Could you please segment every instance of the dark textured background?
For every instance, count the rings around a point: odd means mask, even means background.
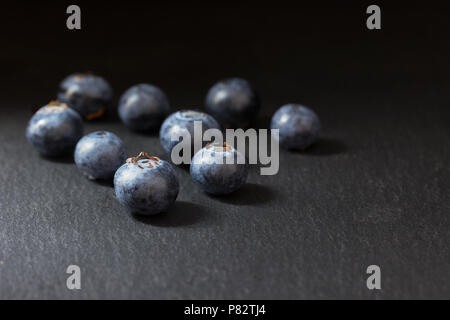
[[[450,255],[449,146],[450,60],[448,8],[432,1],[416,4],[410,1],[395,6],[382,4],[382,31],[372,31],[365,29],[367,1],[356,4],[291,4],[234,3],[147,4],[128,2],[82,3],[82,31],[65,30],[66,2],[54,2],[2,4],[0,24],[0,107],[0,298],[257,298],[284,299],[313,298],[450,298]],[[306,153],[281,152],[281,168],[277,176],[259,176],[257,169],[251,172],[248,185],[235,195],[215,199],[200,192],[184,169],[178,168],[182,188],[177,203],[168,214],[146,219],[134,219],[119,206],[110,186],[87,181],[69,159],[53,160],[43,159],[25,142],[24,131],[32,112],[54,98],[59,80],[71,72],[90,70],[109,79],[118,97],[127,87],[139,82],[154,83],[166,91],[174,108],[201,107],[207,90],[216,80],[233,75],[250,79],[262,94],[263,106],[257,125],[265,128],[274,110],[286,102],[300,102],[315,109],[323,122],[322,139]],[[132,134],[120,123],[113,109],[105,120],[86,124],[86,133],[105,128],[123,137],[132,155],[142,150],[166,158],[156,136]],[[366,267],[377,263],[382,269],[382,291],[374,292],[365,288]],[[67,265],[76,264],[82,268],[82,291],[66,290]]]

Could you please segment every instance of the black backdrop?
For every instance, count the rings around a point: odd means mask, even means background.
[[[382,11],[382,30],[370,31],[365,27],[366,9],[371,2],[320,3],[194,2],[78,2],[82,11],[82,31],[70,31],[65,28],[67,2],[2,3],[0,22],[0,90],[0,181],[0,298],[261,298],[268,299],[327,298],[450,298],[450,281],[449,120],[450,84],[449,9],[438,2],[380,4]],[[202,194],[191,181],[187,171],[178,167],[181,185],[178,202],[168,214],[146,219],[131,217],[116,203],[111,186],[88,181],[79,174],[71,159],[50,160],[39,157],[25,141],[24,131],[31,112],[54,98],[59,80],[75,71],[91,71],[107,78],[118,97],[126,88],[141,81],[159,85],[169,96],[173,109],[201,107],[208,88],[221,77],[238,76],[251,80],[262,95],[263,107],[255,126],[266,127],[275,109],[287,102],[300,102],[316,110],[324,124],[321,140],[305,153],[281,152],[280,173],[265,178],[252,169],[247,186],[235,195],[219,199]],[[133,134],[120,124],[113,108],[106,119],[86,124],[86,132],[102,129],[113,131],[123,138],[132,154],[144,150],[167,159],[156,136]],[[70,292],[66,287],[66,267],[72,263],[82,267],[82,290]],[[366,287],[366,268],[373,263],[382,269],[382,291],[369,291]]]

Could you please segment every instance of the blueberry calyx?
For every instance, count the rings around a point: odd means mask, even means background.
[[[232,150],[233,147],[229,144],[226,142],[223,143],[223,147],[222,145],[221,147],[219,143],[214,143],[208,142],[205,147],[206,149],[210,149],[210,148],[214,147],[215,151],[223,151],[223,152]]]
[[[74,75],[76,79],[82,79],[87,77],[93,74],[91,73],[93,72],[85,72],[83,73],[78,73]]]
[[[205,115],[203,112],[192,110],[183,110],[185,111],[181,111],[178,115],[177,113],[177,118],[180,119],[186,120],[187,119],[200,119],[205,117]]]
[[[153,166],[158,164],[161,162],[160,158],[159,158],[155,156],[151,156],[146,152],[140,152],[138,156],[129,158],[126,161],[126,163],[131,163],[136,165],[140,168],[143,169],[145,168],[140,165],[143,164],[147,164],[148,162],[148,168],[153,168]],[[144,160],[145,161],[140,161],[140,160]]]
[[[85,117],[87,121],[102,117],[104,115],[105,111],[106,110],[102,107],[100,107],[98,111],[87,115]]]
[[[48,103],[46,108],[44,109],[40,109],[35,113],[47,113],[60,112],[64,110],[68,109],[68,108],[67,104],[63,103],[62,103],[58,100],[53,100]]]

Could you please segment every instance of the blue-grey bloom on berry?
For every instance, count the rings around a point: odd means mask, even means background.
[[[192,178],[201,188],[205,192],[216,195],[229,194],[239,189],[245,184],[248,173],[248,169],[245,157],[234,148],[227,144],[221,145],[214,143],[208,145],[196,153],[192,161],[190,168],[190,173]]]
[[[39,109],[30,120],[26,130],[26,136],[28,141],[32,145],[42,154],[48,156],[60,156],[72,152],[76,144],[83,134],[83,123],[79,114],[73,110],[69,108],[66,104],[55,101]]]
[[[132,130],[137,131],[146,132],[158,130],[162,122],[169,113],[170,108],[168,98],[160,88],[149,84],[138,84],[128,89],[122,96],[119,102],[118,113],[123,123]]]
[[[229,128],[244,128],[249,127],[252,122],[256,117],[260,108],[260,98],[252,85],[246,80],[238,78],[231,78],[220,81],[213,86],[209,91],[206,98],[205,105],[206,111],[219,121],[222,126]]]
[[[124,164],[127,158],[127,152],[123,142],[118,136],[110,132],[104,131],[96,131],[85,136],[77,143],[74,156],[75,162],[80,171],[90,179],[111,180],[119,167]]]
[[[163,123],[160,129],[160,143],[168,154],[171,154],[173,147],[183,140],[184,135],[189,135],[191,140],[191,158],[197,150],[194,150],[194,139],[202,139],[204,131],[208,129],[216,129],[220,130],[220,126],[214,118],[206,113],[190,110],[183,110],[171,114]],[[202,128],[201,136],[194,136],[194,122],[197,121],[201,122]],[[204,146],[207,142],[202,141],[201,146]],[[172,140],[172,135],[179,138]]]
[[[113,94],[111,87],[107,81],[103,78],[89,73],[84,74],[79,73],[68,76],[61,82],[58,95],[58,99],[77,111],[85,120],[90,120],[102,117],[106,109],[111,105]]]
[[[320,129],[320,122],[318,117],[314,111],[302,105],[296,104],[288,104],[279,108],[272,117],[271,124],[271,129],[279,129],[279,142],[281,146],[287,149],[298,150],[304,150],[315,142],[318,137]]]
[[[156,157],[150,156],[146,152],[141,152],[137,157],[129,158],[126,163],[119,168],[115,174],[114,181],[115,194],[119,202],[132,213],[142,215],[152,215],[167,211],[176,200],[179,190],[179,184],[177,176],[173,167],[170,163]]]

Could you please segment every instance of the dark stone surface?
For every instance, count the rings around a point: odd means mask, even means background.
[[[1,41],[0,160],[0,298],[260,298],[281,299],[318,298],[450,298],[450,187],[449,150],[450,56],[447,9],[437,6],[383,7],[383,30],[371,33],[365,29],[365,6],[323,5],[311,7],[191,4],[149,6],[113,3],[105,6],[83,5],[83,30],[76,32],[65,30],[65,5],[17,4],[3,11],[0,28]],[[263,104],[257,127],[267,127],[273,111],[284,103],[297,102],[312,107],[320,117],[324,128],[319,143],[304,153],[281,152],[281,168],[277,176],[260,176],[256,168],[250,171],[249,182],[239,193],[226,197],[211,197],[200,192],[184,168],[177,168],[180,178],[180,193],[176,205],[165,215],[147,218],[129,216],[116,201],[111,186],[86,180],[68,157],[60,160],[43,159],[26,143],[24,130],[33,111],[55,97],[59,81],[72,72],[88,70],[108,78],[117,96],[133,84],[147,82],[160,86],[168,95],[174,109],[202,106],[207,89],[217,80],[232,75],[250,79],[261,92]],[[133,154],[143,150],[167,160],[156,135],[138,135],[127,130],[112,111],[107,119],[86,124],[86,131],[107,130],[119,135]],[[70,292],[66,287],[66,267],[72,263],[82,267],[82,290]],[[376,292],[366,289],[366,268],[375,263],[382,269],[382,290]]]

